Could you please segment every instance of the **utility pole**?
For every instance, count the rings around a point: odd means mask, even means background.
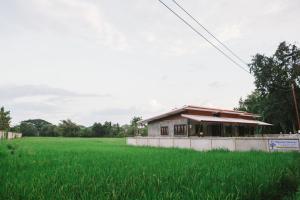
[[[294,83],[292,83],[292,90],[293,96],[295,107],[296,114],[298,125],[298,134],[300,130],[300,121],[298,108],[296,95]]]

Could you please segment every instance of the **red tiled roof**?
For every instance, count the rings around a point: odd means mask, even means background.
[[[190,110],[191,111],[207,111],[211,112],[220,113],[234,114],[238,115],[242,117],[243,116],[253,117],[255,118],[260,116],[250,113],[242,111],[231,110],[225,109],[211,108],[199,106],[186,105],[181,108],[178,108],[166,113],[156,116],[140,121],[140,123],[144,123],[143,124],[156,120],[163,118],[186,111]]]

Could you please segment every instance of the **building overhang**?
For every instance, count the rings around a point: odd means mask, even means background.
[[[191,115],[181,114],[182,117],[185,118],[200,122],[211,122],[228,123],[232,123],[245,124],[249,124],[265,126],[271,126],[273,125],[265,122],[264,122],[256,120],[252,120],[237,118],[218,117],[212,116],[193,115]]]
[[[190,111],[199,112],[208,112],[212,115],[224,114],[228,114],[238,116],[236,117],[242,121],[240,122],[236,122],[234,123],[245,123],[247,120],[249,124],[270,125],[272,125],[264,122],[261,122],[254,119],[260,117],[260,116],[255,114],[242,111],[212,108],[202,107],[188,105],[180,108],[175,109],[169,112],[143,120],[139,121],[138,123],[143,125],[145,124],[152,123],[150,122],[161,120],[168,117],[176,115],[182,116],[186,112]],[[193,116],[209,117],[211,116],[194,115],[190,115]],[[246,117],[251,118],[253,118],[253,120],[248,119],[250,120],[242,119]],[[220,118],[225,119],[227,119],[224,117],[218,117],[220,121]],[[214,116],[212,116],[211,120],[214,119],[216,120]],[[235,119],[235,121],[236,121],[236,118],[228,118],[229,119]]]

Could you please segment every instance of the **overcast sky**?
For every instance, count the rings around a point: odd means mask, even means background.
[[[106,120],[127,124],[133,116],[142,116],[146,118],[187,104],[226,108],[231,109],[237,105],[240,97],[244,97],[254,89],[253,78],[233,64],[188,28],[156,0],[0,0],[0,104],[11,111],[13,125],[28,118],[42,118],[56,124],[63,119],[69,118],[80,124],[89,125],[96,121],[102,122]],[[300,25],[300,0],[193,0],[177,0],[211,31],[248,63],[255,53],[264,53],[269,56],[283,40],[299,45]],[[164,0],[169,6],[175,8],[170,0]]]

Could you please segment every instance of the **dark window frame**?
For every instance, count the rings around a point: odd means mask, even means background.
[[[174,136],[183,136],[187,135],[187,124],[178,124],[174,125]]]
[[[168,126],[161,126],[161,133],[160,131],[161,136],[168,136],[169,134],[169,130]]]

